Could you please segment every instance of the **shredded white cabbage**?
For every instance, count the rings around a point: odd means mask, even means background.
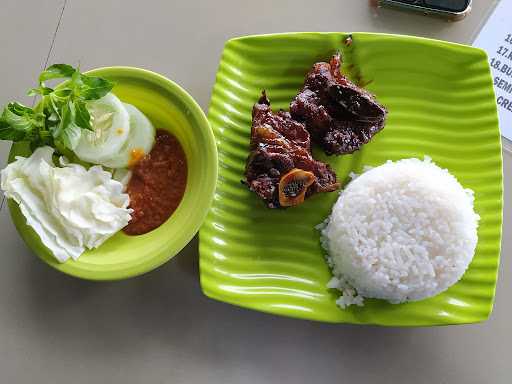
[[[46,146],[37,149],[29,158],[19,157],[1,171],[1,187],[5,193],[6,197],[14,199],[18,204],[29,225],[36,231],[44,245],[50,249],[55,257],[62,263],[72,257],[75,261],[86,249],[95,249],[126,225],[130,219],[132,210],[128,208],[129,196],[123,192],[124,184],[112,179],[111,173],[103,170],[101,166],[93,166],[87,170],[82,165],[68,163],[64,158],[60,159],[61,167],[56,167],[52,160],[53,148]]]

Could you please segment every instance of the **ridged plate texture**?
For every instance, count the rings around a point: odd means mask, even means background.
[[[209,297],[252,309],[300,318],[332,322],[362,323],[395,326],[421,326],[478,322],[487,319],[492,309],[500,251],[502,212],[502,162],[500,137],[492,81],[485,52],[471,47],[415,37],[362,33],[352,33],[353,43],[349,46],[344,44],[347,33],[294,33],[243,37],[226,42],[218,72],[208,116],[216,137],[219,154],[219,175],[213,204],[200,232],[200,268],[202,289]],[[285,210],[270,210],[241,183],[249,147],[252,107],[262,89],[266,90],[274,109],[288,109],[288,104],[303,84],[304,76],[314,62],[328,60],[338,49],[342,53],[345,71],[353,80],[368,83],[366,87],[390,110],[386,128],[361,150],[352,155],[329,157],[316,147],[313,152],[316,158],[326,161],[334,168],[343,184],[347,182],[349,172],[361,172],[364,165],[377,166],[389,159],[430,156],[437,164],[453,173],[463,185],[475,191],[475,209],[480,216],[479,241],[474,259],[462,280],[440,295],[426,300],[397,305],[378,300],[367,300],[365,306],[343,310],[334,305],[338,293],[325,287],[331,275],[325,261],[315,226],[329,214],[338,193],[316,195],[300,206]]]

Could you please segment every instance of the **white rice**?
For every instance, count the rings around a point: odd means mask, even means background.
[[[472,260],[477,242],[477,229],[479,217],[473,210],[473,191],[464,188],[447,170],[439,168],[427,156],[424,161],[417,159],[406,159],[395,162],[389,161],[383,165],[369,170],[353,180],[340,195],[329,218],[319,226],[322,244],[328,253],[328,262],[332,268],[333,276],[327,287],[340,290],[342,294],[336,303],[343,308],[352,304],[363,305],[363,298],[379,298],[394,303],[419,300],[439,294],[459,280]]]

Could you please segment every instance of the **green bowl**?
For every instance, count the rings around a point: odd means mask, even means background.
[[[161,265],[179,252],[193,237],[201,225],[211,203],[217,177],[217,154],[214,136],[203,111],[189,94],[174,82],[153,72],[142,69],[129,67],[108,67],[91,70],[89,74],[106,78],[116,83],[113,91],[122,101],[133,104],[149,117],[157,129],[166,129],[178,138],[186,154],[188,165],[188,174],[186,190],[183,199],[175,212],[164,224],[149,233],[138,236],[129,236],[120,231],[97,249],[84,252],[77,261],[71,260],[61,264],[55,259],[50,250],[43,245],[38,236],[27,224],[16,203],[10,199],[9,206],[12,219],[18,231],[28,246],[44,261],[58,270],[70,275],[91,280],[117,280],[139,275],[152,270]],[[18,155],[26,156],[31,153],[25,144],[15,144],[11,149],[9,157],[10,162]]]

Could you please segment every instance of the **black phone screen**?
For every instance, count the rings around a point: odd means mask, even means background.
[[[426,6],[447,11],[456,12],[460,12],[465,11],[468,6],[470,2],[469,0],[424,0],[424,3]]]

